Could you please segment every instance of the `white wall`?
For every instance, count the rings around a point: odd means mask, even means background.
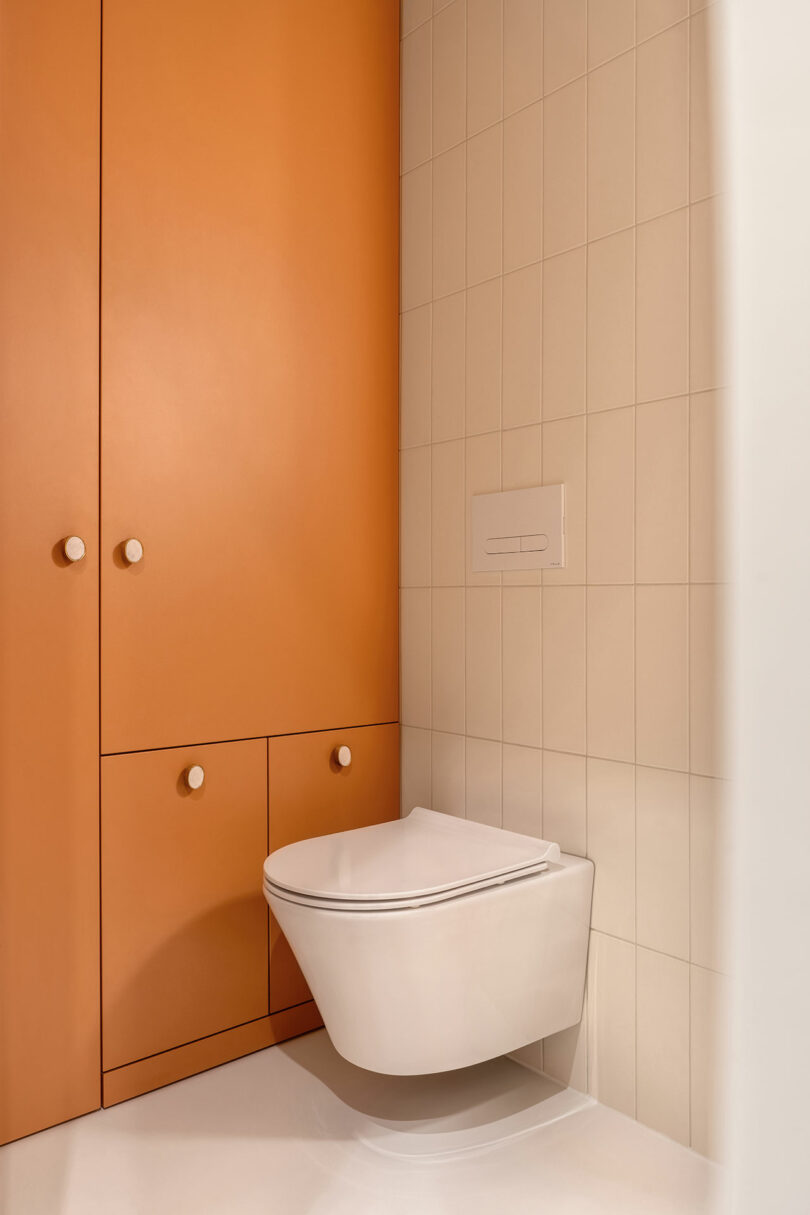
[[[751,0],[734,0],[729,15],[727,102],[730,158],[730,277],[732,381],[734,385],[731,520],[735,553],[736,592],[733,599],[732,703],[735,782],[735,989],[731,1110],[731,1204],[734,1215],[770,1211],[785,1215],[810,1211],[810,792],[810,112],[810,7],[805,0],[787,0],[764,6]]]

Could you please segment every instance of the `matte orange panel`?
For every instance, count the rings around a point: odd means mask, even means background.
[[[91,1110],[99,1105],[98,846],[98,231],[99,0],[0,0],[0,1143]],[[72,533],[84,537],[88,555],[75,566],[64,560],[60,543]]]
[[[374,824],[399,817],[399,728],[395,725],[379,726],[269,739],[269,834],[271,851],[298,840]],[[288,944],[271,914],[270,1007],[272,1013],[312,997]],[[334,750],[344,743],[352,749],[352,764],[341,770],[333,761]]]
[[[102,747],[107,752],[397,719],[397,493],[398,3],[387,0],[104,0],[102,359],[103,607]],[[125,568],[118,545],[132,535],[145,545],[142,563]]]
[[[253,741],[107,757],[102,762],[102,941],[103,1058],[105,1071],[268,1014],[266,905],[261,893],[261,872],[267,844],[266,740]],[[202,764],[206,776],[201,789],[189,791],[183,778],[187,767]]]
[[[107,1107],[253,1052],[319,1028],[322,1024],[316,1005],[311,1002],[223,1032],[105,1073],[103,1080],[103,1105]]]

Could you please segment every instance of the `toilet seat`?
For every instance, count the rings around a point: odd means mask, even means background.
[[[541,874],[561,856],[556,844],[417,807],[406,818],[302,841],[283,847],[266,859],[264,866],[264,892],[288,902],[329,911],[354,912],[413,909]]]

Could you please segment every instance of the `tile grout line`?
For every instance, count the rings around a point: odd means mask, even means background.
[[[639,931],[638,918],[638,717],[637,696],[638,674],[637,647],[638,511],[638,480],[637,475],[638,443],[638,235],[637,190],[638,164],[637,129],[638,87],[637,5],[634,1],[633,90],[633,283],[633,387],[634,409],[633,444],[633,586],[632,597],[633,631],[632,661],[633,665],[633,818],[634,827],[633,850],[633,869],[634,969],[634,1117],[638,1118],[638,1014],[637,947]]]
[[[687,314],[686,338],[687,350],[687,395],[686,402],[687,424],[687,489],[686,500],[687,588],[687,755],[690,772],[692,765],[692,599],[691,588],[692,566],[691,533],[692,448],[691,421],[691,366],[692,358],[691,341],[692,319],[691,281],[692,247],[692,214],[691,205],[687,215],[687,239],[686,292]],[[692,838],[691,829],[692,781],[690,776],[688,780],[687,813],[687,951],[688,955],[687,988],[688,1005],[687,1014],[687,1142],[692,1146],[692,1020],[691,1016],[692,994]],[[692,18],[690,13],[687,26],[686,47],[686,91],[687,97],[686,164],[687,200],[691,203],[692,119]]]
[[[589,323],[588,318],[590,261],[588,249],[588,239],[590,234],[589,201],[589,157],[588,153],[590,116],[588,75],[587,71],[589,48],[588,32],[591,0],[586,0],[585,11],[585,126],[584,151],[585,166],[584,179],[585,261],[583,380],[584,427],[584,490],[585,512],[584,543],[584,574],[586,585],[584,593],[584,647],[583,664],[585,676],[584,700],[585,788],[585,857],[589,856],[590,774],[588,759],[589,741],[588,721],[589,683],[588,642],[589,638],[588,619],[590,596],[587,588],[589,555],[588,528],[590,495],[589,488],[589,445],[588,396],[589,388],[588,365]],[[585,1028],[585,1049],[586,1087],[590,1093],[590,1036]],[[590,1007],[585,1016],[590,1015]]]
[[[463,695],[462,699],[464,719],[463,763],[462,770],[464,794],[463,803],[464,819],[468,818],[468,792],[467,769],[468,754],[467,733],[467,678],[466,661],[468,620],[467,615],[467,592],[469,549],[470,545],[469,524],[467,461],[467,437],[462,440],[462,495],[464,550],[463,555],[465,588],[462,599],[462,629],[464,640]],[[466,292],[469,282],[469,206],[469,62],[468,13],[466,0],[464,0],[464,137],[463,141],[464,151],[464,262],[465,316],[465,431],[466,427]]]
[[[433,174],[431,168],[431,207],[430,262],[431,299],[429,305],[428,353],[429,361],[428,387],[429,399],[428,406],[429,460],[428,497],[429,511],[429,526],[427,540],[430,586],[428,592],[428,713],[430,725],[428,752],[428,789],[431,809],[434,802],[433,759],[434,746],[433,695],[434,667],[433,638],[433,532],[434,503],[433,498],[433,377],[432,373],[434,340],[433,335],[434,314],[433,293],[433,229],[434,225],[433,202]],[[435,30],[432,11],[429,17],[430,25],[430,134],[431,166],[433,158],[433,133],[434,113],[433,84],[435,65]]]
[[[596,235],[592,239],[561,247],[532,260],[520,264],[503,273],[490,274],[469,284],[471,288],[491,283],[549,261],[556,260],[592,245],[652,224],[702,203],[707,203],[722,197],[718,192],[696,200],[692,203],[686,202],[656,213],[634,223],[622,226]],[[465,286],[434,294],[432,284],[430,297],[400,309],[399,316],[418,310],[432,302],[438,302],[465,290]],[[408,176],[432,165],[445,154],[441,153],[402,176]],[[718,383],[697,388],[695,394],[717,390],[725,385]],[[655,397],[636,402],[640,404],[651,403],[656,400],[671,399]],[[669,395],[677,398],[688,394],[688,389]],[[616,406],[605,409],[586,410],[582,412],[608,412]],[[465,160],[467,140],[452,149],[465,148]],[[580,416],[576,413],[562,416]]]
[[[633,53],[633,216],[633,394],[634,398],[633,453],[633,568],[632,621],[633,753],[634,760],[633,773],[633,878],[634,882],[633,903],[634,933],[634,1013],[635,1017],[634,1036],[634,1116],[638,1116],[638,1050],[637,944],[639,932],[638,893],[638,708],[637,700],[638,672],[637,646],[638,520],[638,288],[637,166],[638,162],[637,137],[637,74],[638,52],[634,44]],[[634,4],[634,24],[636,16]]]
[[[446,439],[436,440],[432,445],[439,446],[470,438],[481,438],[505,432],[509,433],[521,430],[529,430],[536,426],[568,421],[580,417],[588,417],[616,413],[625,410],[644,409],[694,397],[709,397],[724,391],[724,386],[720,385],[713,388],[701,389],[693,393],[677,393],[670,396],[642,401],[635,404],[631,401],[603,409],[597,409],[548,419],[544,422],[522,422],[518,424],[458,435]],[[684,585],[689,583],[697,585],[727,585],[719,579],[700,579],[687,577],[679,582],[640,582],[639,585]],[[399,454],[431,447],[431,441],[400,446]],[[633,585],[633,582],[592,582],[588,585]],[[432,302],[418,307],[432,307]],[[501,281],[492,278],[488,283]]]
[[[500,371],[499,432],[500,436],[500,487],[503,491],[504,481],[503,409],[503,280],[505,268],[505,186],[504,175],[505,153],[505,103],[504,6],[502,2],[500,12],[500,23],[501,45],[500,50],[501,72],[501,99],[500,110],[503,127],[501,142],[501,274],[500,345],[501,350]],[[499,610],[500,644],[500,734],[501,741],[500,758],[500,826],[504,827],[504,620],[503,579],[501,576],[498,598]]]

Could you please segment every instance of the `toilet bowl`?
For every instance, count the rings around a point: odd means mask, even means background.
[[[264,894],[309,984],[335,1048],[349,1061],[372,1071],[401,1075],[432,1073],[464,1067],[511,1051],[578,1023],[582,1012],[594,866],[586,859],[562,853],[556,844],[417,807],[404,819],[301,841],[275,851],[264,863]]]

